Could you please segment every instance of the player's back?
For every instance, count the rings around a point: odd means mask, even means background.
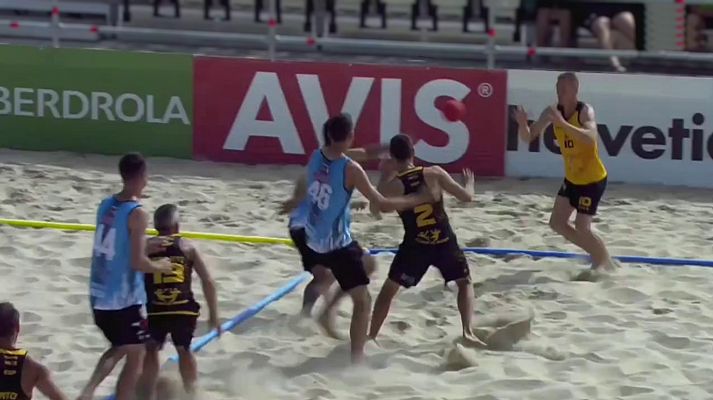
[[[346,168],[350,165],[351,159],[343,155],[339,159],[329,160],[320,149],[313,153],[308,164],[307,195],[309,202],[309,210],[305,226],[308,246],[319,253],[324,253],[345,247],[352,242],[350,230],[351,219],[350,206],[352,191],[346,188]]]
[[[162,315],[198,315],[199,307],[195,300],[192,288],[192,282],[193,262],[185,251],[186,244],[183,239],[177,236],[162,236],[149,239],[149,244],[156,243],[161,249],[148,256],[153,259],[170,258],[173,270],[169,273],[145,274],[145,286],[148,299],[147,304],[147,311],[149,316]]]
[[[23,369],[27,356],[26,350],[10,349],[0,349],[0,400],[28,400],[32,398],[31,394],[26,394],[22,386]]]
[[[129,229],[129,215],[141,205],[135,201],[122,201],[112,196],[101,202],[97,215],[96,228],[93,250],[90,291],[92,307],[97,310],[118,310],[135,305],[145,304],[146,296],[143,285],[143,275],[131,267],[131,247]]]
[[[435,245],[445,243],[451,240],[455,240],[455,236],[451,227],[448,216],[445,210],[442,196],[437,202],[422,204],[412,209],[398,212],[404,227],[404,236],[403,243],[410,244]],[[425,170],[424,167],[414,167],[397,174],[397,178],[401,181],[406,195],[418,192],[426,182]]]

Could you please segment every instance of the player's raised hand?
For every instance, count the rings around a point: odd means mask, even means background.
[[[549,107],[549,113],[551,120],[554,124],[562,125],[566,123],[567,122],[560,111],[558,110],[556,106],[553,105]]]
[[[476,179],[475,173],[471,170],[467,168],[463,170],[464,188],[471,194],[475,192],[475,177]]]
[[[153,261],[153,266],[155,267],[156,271],[156,272],[167,273],[171,273],[173,270],[173,265],[169,258],[165,257],[160,259],[156,260]]]
[[[288,214],[292,212],[299,204],[299,200],[292,198],[289,199],[281,203],[279,208],[278,211],[279,214]]]
[[[526,126],[529,124],[528,119],[528,115],[524,108],[520,105],[514,109],[512,113],[513,117],[520,126]]]

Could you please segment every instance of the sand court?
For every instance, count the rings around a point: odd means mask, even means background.
[[[574,280],[587,264],[577,260],[469,255],[476,295],[476,332],[493,347],[482,351],[459,344],[460,326],[453,290],[445,287],[435,268],[429,272],[419,286],[399,293],[377,343],[367,345],[368,365],[357,368],[349,367],[348,342],[325,337],[313,321],[299,318],[301,287],[198,353],[200,380],[204,398],[215,399],[501,399],[668,399],[672,398],[701,399],[713,397],[713,341],[712,270],[707,268],[673,267],[627,264],[614,275],[588,280]],[[56,380],[70,396],[75,396],[87,380],[96,359],[106,345],[89,312],[87,289],[92,234],[0,227],[0,292],[23,312],[21,344],[55,371]],[[290,194],[298,167],[256,167],[149,158],[150,181],[144,203],[149,213],[164,202],[175,202],[182,208],[183,230],[265,236],[286,237],[286,218],[275,213],[279,202]],[[713,259],[713,209],[708,191],[611,183],[595,225],[614,254]],[[116,157],[4,151],[0,151],[0,217],[92,223],[99,199],[117,189]],[[506,179],[476,182],[476,203],[465,206],[446,198],[446,206],[461,245],[549,250],[578,251],[547,228],[547,219],[559,181]],[[296,250],[283,246],[257,246],[198,241],[217,282],[222,318],[230,318],[274,291],[302,272]],[[365,209],[354,214],[355,237],[368,247],[396,247],[403,231],[395,213],[376,222]],[[393,255],[378,255],[379,268],[369,289],[375,298]],[[347,335],[350,307],[346,301],[338,317],[338,330]],[[114,376],[96,394],[111,394]],[[198,335],[207,332],[202,315]],[[175,369],[169,368],[166,376],[175,378]]]

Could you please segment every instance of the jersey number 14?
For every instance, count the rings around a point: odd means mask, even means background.
[[[94,240],[94,256],[104,256],[106,260],[110,261],[114,259],[115,252],[116,228],[110,228],[105,237],[104,232],[105,226],[101,223],[97,228]]]

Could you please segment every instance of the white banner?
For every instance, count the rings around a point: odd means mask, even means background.
[[[593,106],[599,129],[599,153],[608,170],[610,182],[654,183],[700,187],[713,187],[713,78],[701,78],[646,75],[580,73],[580,100]],[[508,121],[506,165],[506,176],[551,177],[564,178],[562,159],[551,129],[530,145],[518,140],[517,125],[510,114]],[[559,72],[541,71],[508,70],[508,104],[510,109],[516,105],[523,105],[532,120],[537,119],[544,108],[556,103],[555,82]]]

